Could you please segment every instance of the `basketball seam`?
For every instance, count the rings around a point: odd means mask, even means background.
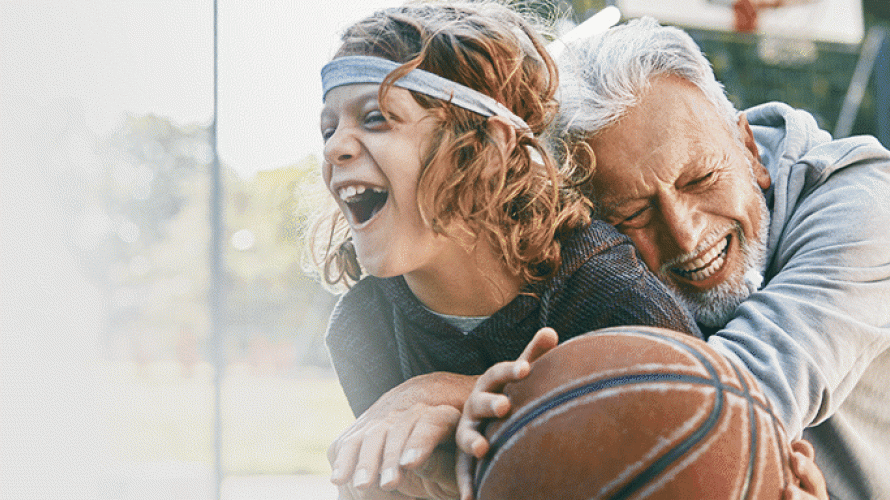
[[[734,371],[742,386],[744,394],[744,398],[748,401],[748,407],[750,424],[749,433],[750,431],[749,456],[744,486],[741,498],[749,499],[751,484],[753,478],[755,463],[757,461],[758,453],[757,447],[758,441],[758,430],[756,410],[754,403],[754,399],[751,394],[748,385],[740,371],[735,364],[730,362],[730,365]]]
[[[709,431],[701,441],[694,443],[694,447],[674,462],[670,463],[666,469],[660,473],[659,477],[650,483],[646,483],[647,488],[642,490],[638,498],[643,499],[654,493],[701,456],[718,440],[722,437],[732,424],[731,418],[722,418],[716,428]],[[728,394],[725,408],[730,412],[732,406],[738,406],[747,407],[747,400],[742,396],[735,394]],[[738,490],[737,484],[738,474],[734,479],[732,491],[734,492]]]
[[[558,394],[548,400],[541,403],[517,416],[513,422],[509,422],[492,440],[488,457],[482,460],[477,474],[475,488],[477,492],[487,474],[491,460],[500,450],[506,442],[522,429],[536,419],[556,408],[577,398],[595,392],[615,387],[648,383],[671,382],[683,382],[692,385],[706,386],[716,389],[718,401],[724,398],[721,389],[729,392],[736,393],[736,389],[730,386],[715,384],[712,380],[701,377],[683,374],[667,373],[649,373],[638,375],[625,375],[608,379],[600,380],[576,387]]]

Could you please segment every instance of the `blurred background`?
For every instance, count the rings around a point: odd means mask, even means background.
[[[317,128],[321,94],[318,72],[336,48],[339,31],[359,18],[400,1],[362,0],[235,2],[211,0],[83,0],[76,2],[0,0],[0,499],[324,499],[337,497],[328,480],[327,446],[353,419],[325,353],[324,329],[335,299],[302,264],[300,234],[308,215],[320,203],[313,186],[318,179],[321,144]],[[688,29],[704,49],[733,101],[741,108],[776,99],[812,112],[823,127],[836,135],[873,134],[890,146],[889,0],[627,0],[525,1],[521,5],[549,16],[566,15],[562,30],[613,4],[628,18],[647,14]],[[218,164],[214,163],[214,51],[218,62],[216,131]]]

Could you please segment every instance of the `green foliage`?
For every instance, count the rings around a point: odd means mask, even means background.
[[[609,0],[608,0],[571,0],[570,2],[574,16],[575,22],[581,22],[606,7],[615,3]]]
[[[320,334],[324,330],[334,297],[320,289],[315,280],[306,275],[302,267],[303,234],[307,220],[315,206],[306,202],[302,187],[312,183],[319,170],[318,160],[311,156],[292,166],[259,173],[250,181],[240,181],[232,184],[231,204],[227,213],[227,224],[230,229],[231,243],[227,256],[232,284],[229,294],[229,309],[233,336],[240,342],[249,342],[257,330],[264,331],[266,337],[279,341],[294,339],[295,355],[299,362],[320,363],[325,356]]]

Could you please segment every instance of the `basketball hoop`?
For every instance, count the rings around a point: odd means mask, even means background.
[[[788,6],[796,6],[815,3],[820,0],[736,0],[733,2],[734,20],[734,28],[736,32],[743,33],[752,33],[756,31],[758,14],[760,11]]]
[[[756,35],[756,41],[766,37],[779,39],[798,40],[857,46],[862,42],[864,35],[862,0],[634,0],[613,0],[626,20],[649,15],[663,23],[691,29]],[[787,48],[797,60],[797,53],[808,59],[811,51],[807,47],[800,53],[796,47],[789,46],[767,51],[773,53],[785,53]],[[870,0],[877,3],[890,5],[890,0]]]

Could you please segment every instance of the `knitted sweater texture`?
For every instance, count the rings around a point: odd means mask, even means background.
[[[517,297],[470,332],[462,332],[423,306],[410,290],[402,277],[386,278],[366,277],[341,297],[331,317],[326,340],[341,384],[356,416],[363,412],[386,391],[414,376],[438,370],[476,376],[497,362],[516,359],[537,331],[544,326],[554,327],[562,341],[596,329],[622,325],[646,325],[663,327],[702,336],[692,317],[673,295],[643,264],[629,239],[606,223],[596,221],[562,240],[562,265],[553,278],[528,285]]]

